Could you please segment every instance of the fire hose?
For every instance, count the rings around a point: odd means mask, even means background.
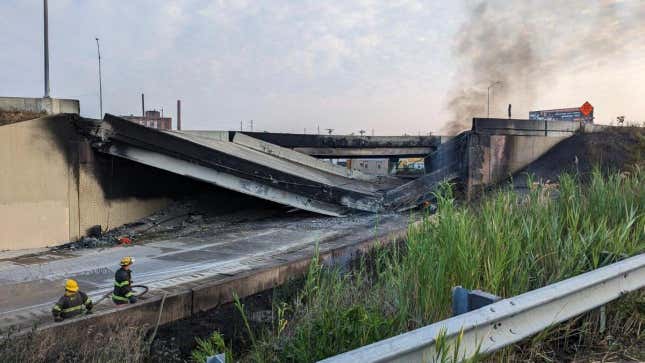
[[[146,294],[149,290],[148,286],[142,285],[132,285],[131,288],[138,288],[143,289],[143,291],[138,293],[139,294],[134,294],[135,297],[139,298]],[[108,292],[93,304],[97,305],[107,298],[112,296],[112,292]]]

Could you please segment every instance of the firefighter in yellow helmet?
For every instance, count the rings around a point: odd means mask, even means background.
[[[136,303],[137,299],[132,290],[131,266],[135,261],[133,257],[128,256],[121,258],[120,264],[121,268],[115,272],[115,277],[114,288],[112,296],[113,302],[118,305],[130,303]]]
[[[79,315],[84,312],[91,313],[93,305],[92,300],[83,292],[79,290],[78,283],[72,279],[67,279],[65,285],[65,293],[53,307],[52,312],[55,321],[59,321]]]

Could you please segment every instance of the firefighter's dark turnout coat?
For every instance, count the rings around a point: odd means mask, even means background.
[[[79,315],[85,311],[91,311],[93,304],[91,299],[82,291],[74,292],[67,291],[54,306],[52,310],[52,313],[56,321],[69,318]]]
[[[112,296],[113,303],[120,304],[132,303],[136,301],[131,285],[131,271],[121,268],[115,272],[115,277],[114,288]]]

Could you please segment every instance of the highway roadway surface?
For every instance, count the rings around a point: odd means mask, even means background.
[[[193,232],[149,239],[143,243],[127,246],[87,249],[57,250],[47,249],[32,254],[0,253],[0,330],[13,326],[25,327],[51,321],[51,309],[56,300],[61,296],[65,279],[74,278],[79,282],[81,289],[90,295],[95,301],[112,290],[114,273],[119,267],[119,259],[124,256],[132,256],[137,260],[132,268],[134,284],[149,286],[152,294],[157,290],[217,276],[228,277],[281,260],[292,253],[302,253],[305,249],[312,254],[317,243],[321,251],[372,238],[381,232],[406,228],[410,215],[390,214],[386,215],[364,214],[342,218],[326,217],[305,213],[288,214],[283,213],[253,220],[241,221],[224,217],[210,221]],[[105,299],[96,309],[100,310],[114,307],[110,299]]]

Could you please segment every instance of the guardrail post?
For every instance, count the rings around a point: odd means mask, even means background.
[[[481,290],[469,290],[460,286],[452,287],[452,308],[453,316],[455,316],[466,313],[470,311],[478,309],[484,306],[489,305],[500,300],[500,297]]]
[[[226,363],[225,353],[221,353],[214,356],[211,356],[207,358],[206,363]]]

